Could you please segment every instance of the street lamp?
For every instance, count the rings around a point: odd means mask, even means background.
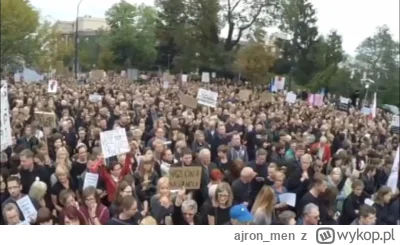
[[[78,79],[78,53],[79,55],[78,48],[78,33],[79,11],[80,6],[83,0],[81,0],[78,2],[77,9],[77,13],[75,25],[75,58],[74,63],[75,79]]]

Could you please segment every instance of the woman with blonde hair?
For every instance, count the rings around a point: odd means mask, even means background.
[[[271,224],[275,218],[275,212],[274,207],[276,202],[276,198],[274,190],[270,187],[268,186],[264,186],[260,191],[257,196],[251,211],[254,216],[255,220],[255,225],[271,225]]]
[[[157,194],[151,197],[150,202],[151,212],[151,216],[156,219],[156,220],[158,224],[165,224],[166,222],[166,218],[171,216],[173,212],[172,197],[170,191],[169,179],[167,177],[163,177],[158,180],[157,187]]]
[[[72,164],[69,158],[69,154],[67,149],[65,147],[61,147],[56,151],[56,155],[55,166],[56,167],[59,165],[63,165],[67,167],[68,171],[70,171],[72,167]],[[56,178],[55,174],[52,174],[50,180],[52,186],[57,182],[57,178]]]
[[[157,225],[157,224],[156,220],[152,217],[150,216],[148,216],[146,217],[140,221],[140,225]]]
[[[31,186],[29,192],[29,197],[36,201],[40,204],[41,207],[46,207],[45,199],[44,198],[47,191],[47,184],[41,181],[37,178],[33,184]]]
[[[207,214],[208,220],[208,224],[211,225],[223,225],[229,222],[230,220],[230,209],[233,203],[233,193],[231,187],[228,183],[224,182],[218,184],[212,201],[213,205],[209,207]]]
[[[65,189],[67,189],[72,190],[75,194],[78,189],[77,186],[71,177],[70,178],[69,169],[64,165],[58,165],[55,170],[55,174],[57,181],[51,188],[51,199],[54,206],[58,212],[62,212],[62,205],[58,197],[61,191]]]
[[[379,225],[396,225],[397,221],[395,220],[394,215],[390,215],[389,208],[389,204],[393,195],[391,187],[387,186],[382,186],[377,192],[375,195],[375,198],[373,206],[375,208],[376,212],[376,224]]]
[[[71,163],[69,154],[68,150],[64,147],[60,147],[56,152],[56,162],[55,160],[56,165],[63,164],[69,168],[67,169],[71,169],[72,163]]]

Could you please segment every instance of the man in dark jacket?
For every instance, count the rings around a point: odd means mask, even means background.
[[[207,143],[210,145],[211,151],[211,158],[214,162],[217,157],[217,150],[220,145],[224,145],[228,144],[228,139],[226,136],[226,129],[224,124],[222,124],[218,125],[218,127],[216,131],[214,130],[212,126],[212,121],[211,123],[210,121],[211,125],[207,131],[206,129],[206,133],[205,135]]]
[[[376,209],[371,206],[365,204],[360,207],[358,218],[357,218],[350,224],[353,225],[374,225],[376,221]]]
[[[37,165],[34,164],[33,160],[34,154],[31,150],[27,149],[24,149],[20,154],[20,158],[21,166],[20,173],[22,188],[22,193],[27,194],[29,193],[29,190],[34,181],[38,179],[38,180],[42,181],[48,185],[46,186],[51,186],[50,183],[50,179],[51,173],[45,168],[41,166]]]

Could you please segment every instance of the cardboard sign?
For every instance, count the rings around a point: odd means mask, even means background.
[[[50,112],[36,111],[35,113],[35,117],[39,124],[40,125],[44,128],[46,127],[55,128],[56,126],[56,116],[54,113]]]
[[[268,102],[272,102],[274,97],[275,96],[271,93],[267,92],[263,92],[260,96],[260,100],[263,101]]]
[[[202,171],[201,167],[197,166],[193,166],[189,167],[171,167],[169,171],[169,178],[170,188],[173,190],[184,188],[188,190],[196,190],[200,188],[200,186]]]
[[[178,95],[179,100],[184,106],[194,109],[198,108],[197,107],[197,100],[194,98],[190,96],[186,95],[181,92]]]
[[[102,70],[92,70],[90,73],[90,78],[95,79],[101,79],[105,77],[105,72]]]
[[[244,101],[248,101],[250,96],[252,92],[251,90],[240,90],[239,95],[240,100]]]
[[[163,72],[163,78],[162,76],[163,80],[164,81],[173,82],[175,78],[174,76],[169,74],[170,73],[165,72],[164,74]]]

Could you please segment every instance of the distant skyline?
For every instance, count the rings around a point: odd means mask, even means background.
[[[310,0],[317,11],[318,25],[320,33],[326,35],[330,30],[335,29],[343,36],[343,48],[349,54],[354,55],[356,47],[366,38],[373,35],[376,31],[376,27],[386,25],[390,28],[391,32],[396,40],[399,40],[399,36],[400,0]],[[77,5],[80,0],[59,0],[55,1],[43,0],[30,0],[33,6],[39,10],[42,16],[52,21],[60,20],[67,21],[75,20],[77,12]],[[113,4],[117,3],[121,0],[83,0],[80,6],[79,16],[83,16],[88,15],[94,17],[104,18],[106,10],[110,8]],[[154,0],[127,0],[127,2],[138,4],[154,5]],[[227,32],[222,30],[221,37]]]

